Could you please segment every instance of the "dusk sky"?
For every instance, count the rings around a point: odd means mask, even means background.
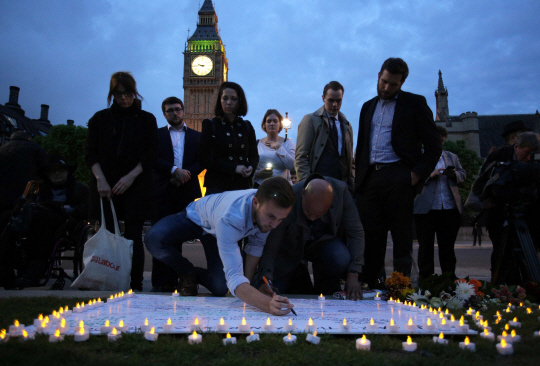
[[[408,64],[411,72],[402,89],[426,96],[430,108],[435,111],[434,92],[437,86],[439,68],[449,93],[449,108],[451,116],[474,110],[482,115],[532,113],[539,109],[539,92],[535,89],[540,79],[540,1],[463,1],[257,0],[215,0],[215,7],[230,67],[229,80],[239,83],[245,90],[249,107],[247,118],[253,123],[259,139],[264,136],[259,124],[268,107],[289,113],[294,125],[288,135],[296,140],[297,126],[303,116],[322,107],[321,95],[324,85],[331,80],[341,81],[345,89],[342,111],[352,124],[356,141],[359,113],[363,103],[375,96],[377,75],[383,61],[389,57],[402,57]],[[49,119],[54,124],[65,124],[67,119],[74,119],[77,125],[84,125],[96,111],[105,108],[110,74],[120,70],[132,71],[144,100],[142,108],[156,115],[159,127],[166,124],[161,109],[162,99],[174,95],[183,99],[182,76],[184,47],[189,30],[194,33],[201,0],[56,0],[2,0],[0,4],[0,104],[8,102],[10,85],[21,87],[19,102],[29,118],[39,118],[41,103],[50,105]]]

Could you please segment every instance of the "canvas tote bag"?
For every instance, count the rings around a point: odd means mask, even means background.
[[[94,236],[86,242],[84,249],[83,256],[84,269],[70,287],[75,288],[105,291],[125,291],[129,290],[132,263],[133,247],[133,241],[121,237],[114,206],[111,199],[110,203],[114,222],[115,234],[109,232],[106,228],[103,206],[103,200],[100,198],[101,210],[101,222],[102,226]]]

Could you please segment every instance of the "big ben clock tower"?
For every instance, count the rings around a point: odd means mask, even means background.
[[[214,108],[219,88],[222,82],[227,81],[228,69],[228,62],[223,44],[218,31],[218,19],[211,0],[205,0],[198,14],[198,21],[196,31],[189,37],[184,53],[184,73],[183,80],[185,113],[184,120],[188,127],[201,132],[202,120],[214,117]]]

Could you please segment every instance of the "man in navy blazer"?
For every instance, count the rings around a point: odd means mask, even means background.
[[[198,176],[202,170],[197,155],[200,133],[187,127],[183,121],[184,113],[184,106],[182,101],[175,97],[169,97],[162,102],[162,110],[168,124],[158,130],[159,141],[158,156],[153,169],[153,178],[156,213],[156,222],[167,216],[183,211],[189,203],[202,196]],[[153,292],[173,292],[177,287],[178,278],[176,272],[153,257],[152,280]]]
[[[377,91],[379,95],[366,102],[361,109],[355,161],[356,174],[355,187],[358,194],[357,206],[365,232],[365,245],[363,275],[364,280],[371,288],[384,286],[384,265],[388,230],[392,232],[393,246],[394,270],[410,276],[412,264],[412,244],[413,202],[418,188],[417,184],[426,180],[434,169],[442,152],[441,140],[436,130],[432,112],[428,106],[425,97],[402,91],[401,87],[408,75],[408,65],[401,58],[389,58],[384,62],[378,75]]]

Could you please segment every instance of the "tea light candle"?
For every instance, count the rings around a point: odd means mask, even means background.
[[[430,318],[427,318],[427,323],[426,321],[425,329],[429,331],[435,331],[437,327],[435,323],[432,323],[432,322]]]
[[[107,337],[109,342],[114,342],[118,340],[121,336],[121,332],[117,331],[116,327],[115,329],[114,327],[110,333],[109,332]]]
[[[80,327],[79,330],[74,333],[74,341],[77,342],[83,342],[88,340],[89,338],[89,332],[85,330],[85,328],[84,327]]]
[[[63,315],[64,317],[68,317],[72,315],[72,310],[69,310],[68,306],[66,305],[64,309]]]
[[[390,322],[386,327],[387,331],[391,333],[395,333],[399,332],[399,325],[395,324],[395,323],[392,317],[390,321]]]
[[[511,332],[509,341],[513,343],[515,343],[521,341],[521,336],[516,334],[515,330],[512,330]]]
[[[318,298],[319,301],[325,301],[325,296],[323,296],[322,292]]]
[[[131,288],[125,296],[125,298],[131,298],[135,295],[134,294],[132,290]]]
[[[52,343],[60,342],[64,340],[64,338],[61,334],[59,329],[57,329],[54,333],[49,336],[49,342]]]
[[[79,323],[79,325],[75,327],[74,332],[76,333],[80,331],[82,329],[84,329],[85,332],[88,332],[88,326],[84,324],[84,322],[82,319]]]
[[[346,319],[344,317],[342,324],[340,324],[339,329],[340,332],[350,332],[351,330],[351,325],[347,323]]]
[[[534,337],[539,337],[540,335],[540,331],[535,331],[534,333]]]
[[[150,325],[147,318],[145,318],[144,325],[143,323],[140,327],[142,332],[147,332],[151,330],[151,329],[155,327],[151,324]]]
[[[202,335],[197,334],[196,330],[195,332],[194,330],[193,334],[188,337],[188,342],[190,345],[202,343]]]
[[[170,318],[168,318],[167,323],[166,322],[163,326],[163,331],[166,332],[170,332],[174,331],[175,327],[175,326],[172,322]]]
[[[272,324],[270,318],[267,318],[266,324],[264,324],[262,328],[263,332],[272,332],[276,329],[275,328],[274,324]]]
[[[366,327],[367,330],[370,331],[375,331],[379,329],[378,325],[374,323],[373,317],[372,319],[371,317],[370,322]]]
[[[283,340],[286,345],[291,345],[296,343],[297,337],[295,335],[291,335],[291,333],[290,332],[287,336],[283,337]]]
[[[226,337],[222,340],[223,345],[232,344],[236,344],[237,342],[236,337],[231,337],[230,333],[227,333]]]
[[[250,335],[246,337],[247,344],[255,341],[259,341],[260,339],[259,334],[255,334],[253,333],[255,332],[251,331]]]
[[[37,328],[36,326],[36,333],[46,333],[48,332],[50,328],[50,324],[44,320]]]
[[[450,321],[447,323],[449,323],[451,327],[455,327],[459,324],[458,323],[455,318],[454,315],[450,315]]]
[[[73,308],[73,313],[82,313],[83,311],[83,309],[79,303],[78,304],[77,302],[76,307]],[[84,304],[83,305],[84,307]]]
[[[220,323],[216,325],[216,331],[219,332],[228,332],[229,330],[229,325],[226,323],[225,323],[223,318],[221,318],[219,322]]]
[[[93,304],[97,307],[100,307],[104,305],[104,302],[100,299],[102,298],[98,298],[96,302]]]
[[[393,305],[396,307],[401,307],[403,305],[398,298],[394,303]]]
[[[285,323],[284,330],[286,332],[296,332],[297,327],[296,324],[293,323],[291,318],[290,317],[286,325]]]
[[[480,332],[480,337],[490,340],[495,340],[495,338],[494,334],[487,329],[483,329],[485,330],[481,333]]]
[[[306,341],[311,343],[317,345],[320,343],[320,337],[317,336],[317,332],[316,331],[311,334],[307,334],[306,339]]]
[[[456,327],[457,330],[461,332],[468,332],[469,330],[469,325],[464,323],[464,319],[463,316],[462,316],[459,321],[459,323]]]
[[[104,324],[104,325],[100,327],[100,330],[102,334],[107,334],[111,332],[113,327],[110,324],[109,320],[107,319]]]
[[[7,342],[9,340],[9,336],[6,332],[5,329],[2,329],[2,331],[0,331],[0,344],[3,343]]]
[[[93,300],[89,300],[87,306],[86,304],[85,310],[90,310],[94,309],[95,306],[94,305],[92,301]]]
[[[465,337],[465,339],[463,342],[459,342],[459,348],[473,352],[475,352],[476,351],[475,344],[470,342],[469,337]]]
[[[510,326],[517,327],[521,328],[521,323],[518,321],[517,317],[513,317],[515,318],[511,321],[509,321]]]
[[[506,331],[503,331],[501,335],[497,336],[497,340],[499,340],[499,341],[504,339],[506,342],[510,342],[510,337]]]
[[[145,331],[144,333],[144,337],[146,340],[154,342],[157,341],[159,335],[156,333],[155,332],[155,327],[151,327],[149,331]]]
[[[109,295],[111,296],[107,299],[107,303],[111,303],[115,302],[115,297],[114,299],[113,295]]]
[[[412,342],[412,340],[410,336],[408,336],[406,342],[402,342],[402,346],[404,351],[412,352],[416,351],[417,347],[417,343],[416,342]]]
[[[513,354],[513,347],[511,343],[507,343],[503,338],[501,341],[501,342],[496,345],[496,348],[499,354],[504,355],[509,355]]]
[[[481,313],[479,311],[475,313],[475,317],[474,315],[476,321],[478,321],[483,320],[483,316],[479,314]]]
[[[203,330],[203,326],[200,322],[197,316],[191,325],[190,323],[190,331],[197,331],[202,332]]]
[[[375,297],[374,298],[375,301],[380,301],[381,299],[382,298],[378,295],[381,293],[377,292]]]
[[[412,318],[409,318],[409,320],[406,325],[405,323],[404,329],[408,332],[412,332],[416,331],[417,327],[413,322]]]
[[[317,329],[317,325],[313,322],[312,318],[309,318],[308,323],[306,323],[304,330],[304,331],[308,333],[312,333],[316,331]]]
[[[367,339],[365,335],[361,336],[363,337],[357,339],[356,342],[356,348],[357,350],[370,351],[371,345],[371,344],[370,340]]]
[[[498,310],[495,315],[492,317],[496,318],[500,318],[501,316],[500,312]]]
[[[387,304],[394,304],[395,302],[392,298],[391,296],[390,298],[387,302]]]
[[[434,336],[433,338],[433,342],[435,343],[444,344],[444,345],[448,344],[448,340],[444,339],[444,335],[442,331],[439,335],[440,336]]]
[[[34,319],[33,325],[36,327],[39,327],[41,324],[43,320],[44,319],[43,314],[39,314],[38,318]]]
[[[527,308],[527,310],[526,308],[527,314],[531,314],[532,312],[531,308]]]
[[[180,295],[176,289],[175,290],[172,294],[172,297],[179,297]]]
[[[32,340],[36,339],[35,338],[35,332],[29,332],[25,329],[22,329],[22,334],[21,341]]]
[[[447,330],[451,330],[451,325],[447,323],[445,318],[443,317],[441,320],[440,324],[439,322],[439,329],[447,331]]]

